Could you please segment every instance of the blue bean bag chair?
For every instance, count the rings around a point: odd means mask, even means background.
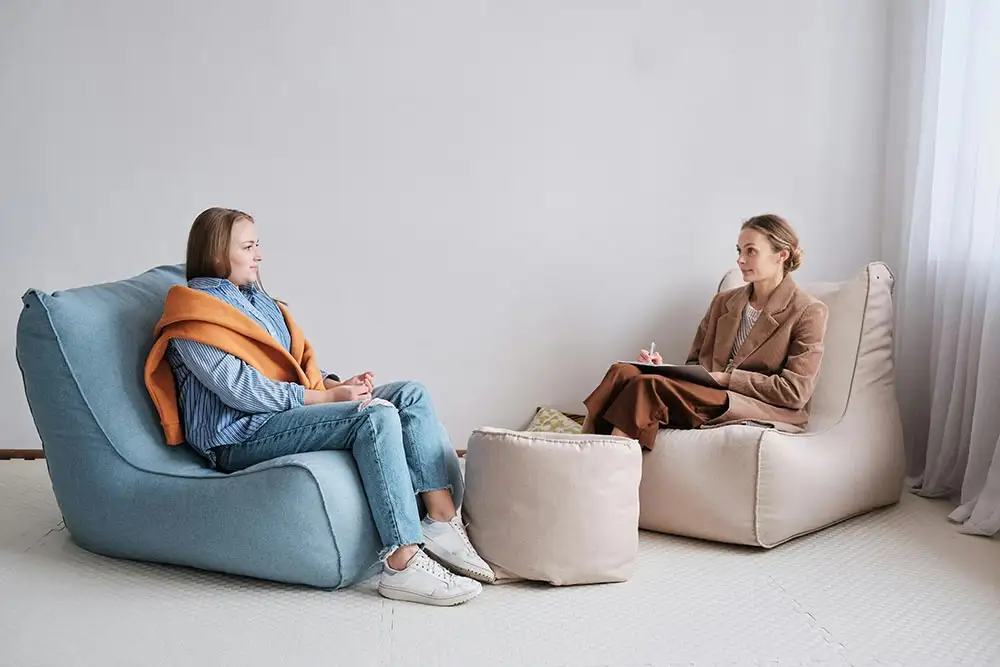
[[[379,540],[353,458],[348,452],[318,452],[282,457],[230,475],[214,471],[187,446],[167,447],[156,412],[143,383],[143,364],[153,342],[152,333],[170,286],[184,283],[183,266],[162,266],[127,280],[48,294],[32,289],[25,294],[17,331],[17,356],[30,409],[43,446],[55,495],[70,535],[84,549],[109,556],[171,564],[325,588],[339,588],[367,578],[378,571]],[[457,505],[463,490],[458,459],[449,445],[449,466]]]

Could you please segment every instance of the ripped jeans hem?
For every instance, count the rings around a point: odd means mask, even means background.
[[[419,495],[424,493],[436,491],[447,491],[451,494],[453,494],[453,484],[446,484],[441,486],[433,485],[429,488],[416,488],[415,493]]]
[[[387,558],[393,553],[399,549],[410,544],[413,544],[419,548],[423,548],[423,542],[417,543],[395,544],[389,547],[385,547],[379,552],[378,561],[383,564],[386,564]]]

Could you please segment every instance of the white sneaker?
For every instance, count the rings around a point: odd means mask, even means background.
[[[468,578],[454,575],[429,557],[422,551],[418,551],[410,560],[403,570],[397,571],[384,564],[378,587],[379,594],[387,598],[438,606],[453,606],[469,601],[482,593],[482,584]]]
[[[428,516],[423,519],[422,525],[425,542],[424,548],[433,557],[454,572],[485,583],[495,583],[496,575],[489,566],[479,555],[471,543],[460,518],[456,516],[447,522],[436,522]]]

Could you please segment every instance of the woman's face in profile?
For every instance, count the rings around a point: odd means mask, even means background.
[[[787,255],[786,251],[774,252],[769,242],[765,236],[756,230],[752,229],[745,229],[740,232],[737,246],[738,256],[737,263],[741,271],[744,281],[751,282],[766,280],[781,275],[783,271],[783,265]]]
[[[233,224],[230,238],[229,255],[231,270],[230,275],[226,277],[236,285],[247,285],[256,282],[258,278],[258,266],[262,259],[259,247],[259,240],[257,236],[254,223],[244,217]]]

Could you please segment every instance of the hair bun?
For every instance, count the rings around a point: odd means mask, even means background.
[[[800,247],[795,247],[790,253],[789,257],[785,263],[785,268],[788,273],[796,270],[802,265],[803,249]]]

